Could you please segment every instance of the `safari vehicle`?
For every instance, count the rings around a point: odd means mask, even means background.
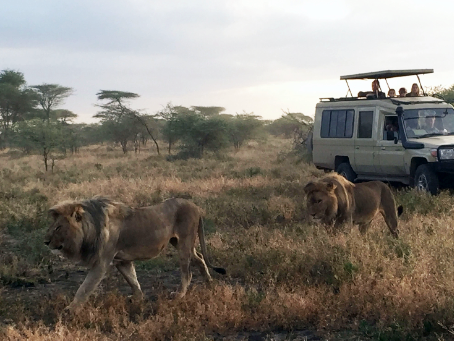
[[[353,96],[347,81],[359,79],[385,80],[388,86],[387,79],[397,77],[416,75],[422,90],[419,74],[433,73],[433,69],[419,69],[415,70],[390,70],[344,76],[339,78],[346,81],[351,97],[337,98],[321,98],[316,108],[312,141],[312,150],[313,162],[317,168],[336,171],[350,181],[363,180],[375,180],[399,182],[436,194],[441,187],[453,186],[454,166],[454,107],[440,99],[425,95],[416,97],[394,97],[374,98]],[[432,125],[431,129],[425,124]]]

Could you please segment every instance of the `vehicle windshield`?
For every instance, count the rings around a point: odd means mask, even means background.
[[[444,135],[454,135],[454,108],[439,108],[437,109],[415,109],[405,110],[403,114],[404,129],[408,138],[419,138]]]

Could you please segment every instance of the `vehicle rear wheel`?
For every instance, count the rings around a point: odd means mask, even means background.
[[[425,191],[431,193],[432,195],[436,195],[439,189],[439,181],[438,177],[434,171],[428,166],[428,165],[424,164],[417,167],[414,178],[414,186],[420,191]]]
[[[353,170],[349,163],[347,162],[343,162],[337,167],[336,172],[344,177],[349,181],[354,182],[354,181],[357,177],[357,175]]]

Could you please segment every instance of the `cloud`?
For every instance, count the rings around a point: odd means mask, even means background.
[[[0,14],[0,53],[3,67],[21,70],[29,84],[55,83],[76,88],[76,94],[67,100],[65,107],[79,114],[81,120],[88,120],[95,113],[96,93],[103,88],[135,92],[142,96],[131,104],[154,112],[170,101],[177,105],[214,105],[226,107],[228,113],[251,111],[269,118],[278,118],[286,102],[295,111],[311,114],[319,97],[344,96],[346,87],[339,79],[339,75],[388,69],[435,68],[435,75],[424,77],[433,83],[427,85],[452,84],[454,55],[453,6],[449,1],[424,2],[420,1],[382,1],[374,3],[354,0],[338,1],[299,1],[295,0],[265,1],[204,1],[156,1],[136,0],[127,2],[118,0],[78,1],[27,1],[19,0],[4,5]]]

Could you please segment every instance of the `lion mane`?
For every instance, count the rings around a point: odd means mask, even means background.
[[[211,278],[208,267],[219,273],[226,274],[225,269],[212,266],[208,260],[203,227],[202,210],[190,201],[179,198],[169,199],[157,205],[139,208],[133,208],[105,197],[97,196],[87,200],[62,202],[50,208],[49,213],[53,220],[45,236],[45,243],[51,251],[90,268],[87,275],[67,310],[76,311],[88,298],[105,275],[109,265],[113,263],[131,287],[135,297],[142,297],[142,291],[138,282],[133,261],[155,258],[170,243],[178,250],[181,270],[181,284],[176,296],[184,297],[191,280],[190,263],[194,263],[209,283]],[[202,254],[195,250],[195,241],[199,236]]]
[[[339,229],[343,223],[348,222],[359,225],[360,232],[365,233],[374,217],[379,213],[382,215],[390,231],[396,239],[398,236],[398,217],[403,211],[402,206],[396,207],[395,200],[390,188],[385,184],[379,181],[373,181],[355,184],[347,180],[336,173],[331,173],[323,178],[315,181],[310,182],[305,186],[304,190],[307,196],[307,210],[309,215],[313,218],[319,220],[329,228]]]

